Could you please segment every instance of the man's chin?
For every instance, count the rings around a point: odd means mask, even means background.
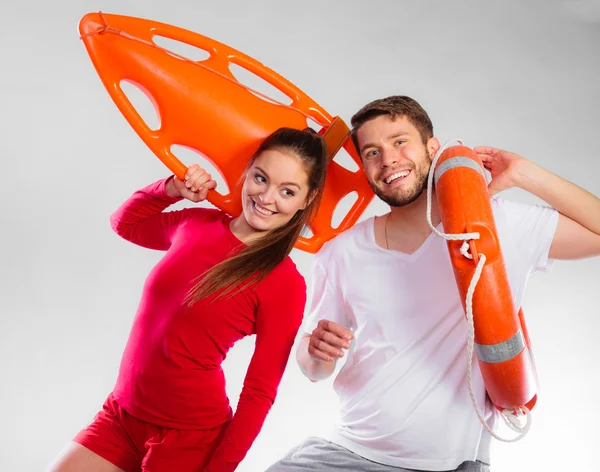
[[[376,195],[384,202],[389,205],[393,207],[402,207],[407,206],[411,204],[417,200],[422,195],[425,190],[424,187],[420,189],[409,194],[397,195],[391,195],[380,191],[379,189],[375,190]]]

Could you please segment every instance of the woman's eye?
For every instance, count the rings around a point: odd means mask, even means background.
[[[266,180],[263,176],[259,174],[255,174],[255,180],[260,183],[265,183],[266,181]]]
[[[284,189],[283,191],[286,196],[290,196],[290,197],[295,195],[293,191],[289,189]]]

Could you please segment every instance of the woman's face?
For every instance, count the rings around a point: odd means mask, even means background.
[[[301,159],[294,152],[280,148],[276,148],[263,151],[260,155],[256,157],[252,165],[248,168],[242,190],[242,200],[243,216],[250,228],[256,232],[267,232],[282,226],[289,222],[296,212],[303,209],[308,205],[309,181],[307,171]]]

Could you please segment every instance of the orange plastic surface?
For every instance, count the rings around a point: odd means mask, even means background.
[[[180,145],[200,152],[217,168],[230,190],[223,195],[216,190],[209,192],[208,202],[236,217],[241,211],[239,182],[248,161],[264,138],[281,126],[302,129],[308,126],[307,118],[322,125],[331,160],[342,146],[357,164],[360,170],[353,172],[330,160],[323,201],[316,219],[309,225],[313,235],[309,238],[301,237],[295,247],[315,254],[326,241],[353,225],[364,211],[374,196],[363,174],[360,159],[349,137],[348,127],[339,117],[334,118],[299,89],[284,78],[247,55],[205,36],[169,25],[139,18],[90,12],[81,19],[78,30],[98,74],[114,102],[132,127],[151,150],[173,173],[182,178],[187,168],[171,151],[171,145]],[[291,99],[291,105],[286,105],[267,100],[240,84],[228,68],[232,63],[242,67],[270,83]],[[121,89],[121,81],[129,82],[143,90],[153,103],[160,118],[160,126],[155,131],[149,128]],[[194,61],[166,51],[152,41],[156,35],[185,43],[206,50],[211,56],[204,61]],[[332,227],[333,213],[339,201],[354,190],[359,197],[336,229]]]
[[[454,167],[442,174],[435,186],[444,232],[453,234],[479,232],[482,238],[470,241],[470,252],[473,256],[472,260],[463,256],[459,250],[464,241],[448,241],[448,247],[459,291],[464,305],[467,292],[481,254],[485,254],[486,261],[473,297],[473,308],[475,331],[475,342],[489,345],[506,341],[522,329],[528,348],[531,347],[522,312],[515,309],[500,246],[486,181],[483,175],[468,167]],[[529,352],[526,348],[520,354],[505,362],[493,363],[479,362],[485,385],[491,400],[497,408],[515,410],[522,406],[533,407],[537,398],[537,375]],[[454,146],[445,150],[438,161],[438,166],[447,160],[457,156],[463,156],[474,160],[483,171],[482,162],[474,151],[464,146]]]

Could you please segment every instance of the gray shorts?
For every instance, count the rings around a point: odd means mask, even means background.
[[[371,461],[336,444],[313,436],[292,450],[282,459],[268,468],[266,472],[306,472],[310,471],[329,472],[416,472],[422,472],[411,469],[406,469],[385,465]],[[489,466],[479,461],[465,461],[454,471],[473,472],[489,472]]]

